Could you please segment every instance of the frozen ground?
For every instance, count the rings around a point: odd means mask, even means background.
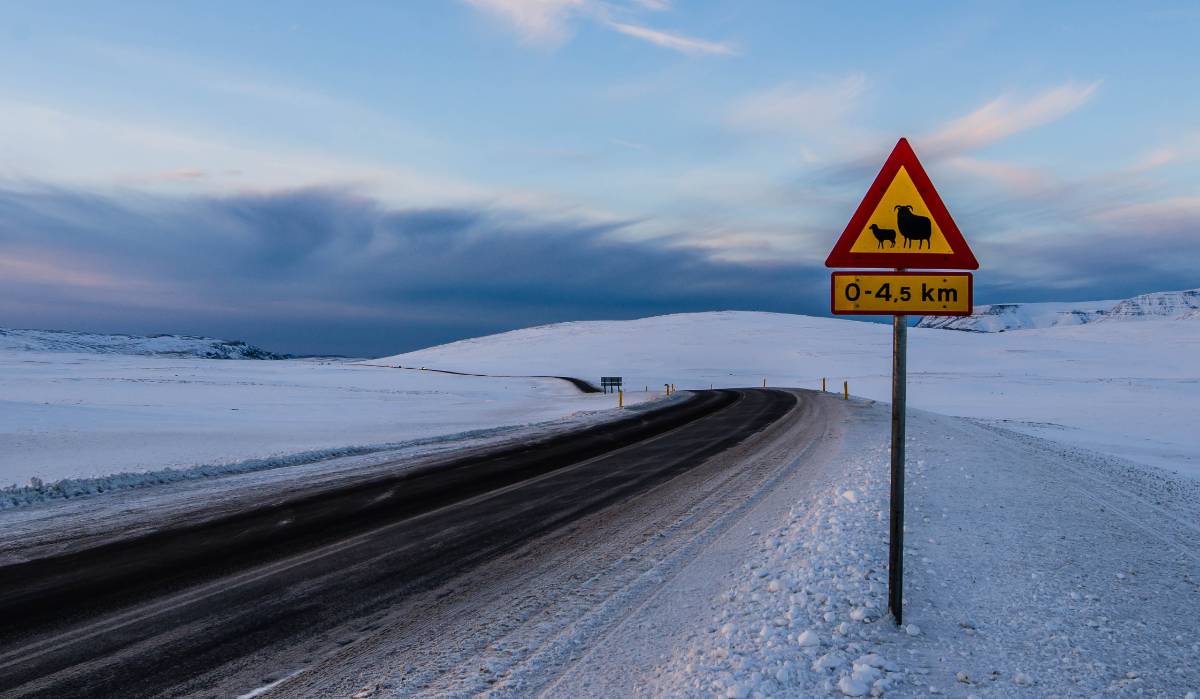
[[[985,419],[1015,429],[1200,477],[1200,431],[1193,429],[1200,400],[1200,323],[1194,320],[1143,320],[997,333],[970,333],[912,327],[909,334],[909,405],[946,414]],[[629,321],[562,323],[469,340],[375,361],[379,363],[493,373],[549,373],[582,376],[623,375],[632,391],[673,381],[681,388],[760,385],[818,387],[823,376],[833,391],[848,379],[851,394],[890,401],[890,327],[875,323],[754,312],[720,312],[668,316]]]
[[[238,472],[304,461],[324,455],[347,455],[420,440],[551,420],[577,413],[615,408],[615,396],[585,395],[566,382],[550,379],[465,377],[429,372],[399,370],[323,360],[222,360],[0,350],[0,486],[26,484],[33,476],[47,482],[208,465],[208,473]]]
[[[910,439],[906,541],[906,627],[898,630],[886,615],[888,446],[883,434],[888,408],[878,404],[861,413],[832,469],[795,503],[790,513],[757,533],[755,549],[727,579],[724,591],[708,602],[707,617],[673,645],[669,657],[638,680],[646,695],[693,697],[843,696],[1062,697],[1138,696],[1193,698],[1200,685],[1200,483],[1003,429],[922,412],[910,416],[919,438]]]

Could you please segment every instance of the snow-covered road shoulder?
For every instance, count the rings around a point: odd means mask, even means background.
[[[646,680],[652,695],[751,697],[784,696],[1088,696],[1115,693],[1178,697],[1200,689],[1200,636],[1195,615],[1200,606],[1200,488],[1196,481],[998,428],[918,411],[910,415],[906,565],[906,629],[897,629],[886,614],[888,458],[886,404],[870,404],[859,411],[828,479],[818,479],[785,520],[758,535],[758,550],[730,577],[727,591],[711,602],[710,620]]]

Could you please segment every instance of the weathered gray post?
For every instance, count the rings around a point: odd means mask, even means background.
[[[897,625],[902,625],[903,579],[903,555],[905,444],[906,360],[907,316],[897,315],[893,319],[894,330],[893,343],[892,426],[891,457],[890,510],[889,569],[889,608]]]

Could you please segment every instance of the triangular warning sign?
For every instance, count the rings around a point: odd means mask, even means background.
[[[930,269],[978,269],[978,263],[906,139],[901,138],[897,144],[826,260],[826,267]]]

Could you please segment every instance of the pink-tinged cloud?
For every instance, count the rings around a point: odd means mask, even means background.
[[[1018,101],[1006,96],[995,99],[965,116],[945,124],[935,132],[918,139],[922,155],[928,157],[950,157],[995,143],[1018,133],[1056,121],[1085,105],[1097,91],[1100,81],[1085,85],[1067,84],[1046,91],[1027,101]]]
[[[703,40],[651,29],[641,26],[613,21],[609,21],[608,26],[617,32],[652,43],[661,47],[692,55],[706,54],[715,55],[732,55],[737,53],[736,49],[729,43]]]
[[[0,277],[9,283],[15,282],[25,284],[69,287],[90,290],[127,291],[146,291],[150,285],[142,282],[92,269],[78,262],[66,263],[60,254],[42,251],[17,250],[0,250]]]
[[[1035,169],[1010,163],[985,160],[963,156],[949,158],[945,163],[947,167],[998,185],[1014,194],[1021,195],[1034,195],[1056,185],[1047,174]]]
[[[564,39],[569,32],[569,21],[573,13],[584,7],[584,0],[464,0],[468,5],[489,15],[505,24],[525,40],[534,43],[555,43]]]
[[[1103,209],[1098,216],[1098,220],[1111,223],[1116,222],[1135,227],[1142,233],[1157,229],[1168,228],[1173,229],[1183,227],[1194,230],[1200,219],[1200,196],[1185,196],[1149,202],[1134,203]]]

